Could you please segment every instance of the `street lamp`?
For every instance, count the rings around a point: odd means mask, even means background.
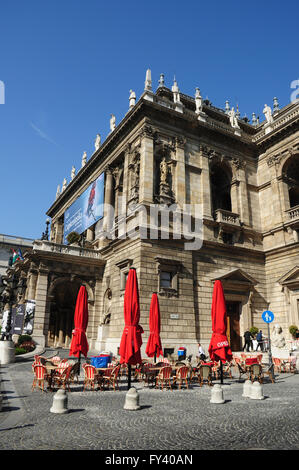
[[[9,308],[8,310],[7,321],[5,327],[5,331],[1,331],[0,352],[0,364],[8,364],[14,362],[15,358],[15,349],[14,344],[12,340],[11,323],[12,317],[12,306],[14,302],[15,298],[15,290],[17,286],[17,278],[13,272],[9,277],[2,278],[1,295],[1,299],[3,304],[8,304]],[[6,339],[6,341],[3,340]]]
[[[46,223],[46,228],[45,232],[42,233],[41,241],[42,240],[49,240],[49,228],[50,220],[51,219],[47,218]]]

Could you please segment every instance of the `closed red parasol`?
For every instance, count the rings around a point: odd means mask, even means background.
[[[160,311],[158,297],[156,293],[153,292],[150,306],[149,323],[149,327],[150,333],[145,351],[148,357],[154,357],[156,361],[156,357],[163,356],[163,354],[160,336]]]
[[[222,367],[222,362],[231,361],[232,359],[232,353],[227,338],[226,329],[227,331],[227,321],[226,306],[222,283],[220,280],[216,280],[214,285],[212,301],[212,307],[211,311],[212,319],[212,330],[213,332],[209,347],[209,353],[211,360],[215,361],[219,361]],[[222,383],[222,376],[221,381]]]
[[[120,358],[120,363],[125,363],[131,366],[141,363],[141,354],[140,350],[142,343],[142,339],[141,335],[143,331],[142,327],[139,325],[140,313],[139,297],[137,276],[135,268],[131,268],[129,271],[126,283],[124,298],[124,315],[125,325],[122,336],[119,350]],[[130,386],[130,372],[131,368],[129,366],[129,373],[128,377]]]
[[[70,349],[70,356],[80,357],[81,353],[86,357],[88,352],[89,348],[86,336],[86,330],[88,323],[88,299],[87,292],[85,286],[81,286],[77,297],[74,318],[74,329],[72,333],[72,339]]]

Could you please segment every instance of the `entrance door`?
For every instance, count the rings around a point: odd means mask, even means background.
[[[227,312],[227,337],[232,351],[241,351],[240,323],[240,302],[226,302]]]
[[[51,347],[62,347],[69,348],[71,342],[73,326],[74,326],[74,316],[76,301],[80,285],[80,284],[75,281],[72,282],[66,281],[57,285],[53,293],[53,298],[50,309],[50,316],[47,345]]]

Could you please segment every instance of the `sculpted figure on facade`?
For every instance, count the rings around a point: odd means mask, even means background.
[[[164,156],[160,164],[160,183],[163,184],[167,184],[168,166],[166,162],[165,158]]]
[[[75,168],[76,167],[72,166],[71,175],[71,180],[73,180],[75,176]]]
[[[281,326],[278,324],[276,324],[273,329],[273,332],[271,336],[271,341],[272,345],[278,348],[284,348],[286,345],[285,337],[284,337]]]
[[[95,150],[97,151],[100,147],[101,142],[101,138],[100,134],[97,134],[95,141]]]
[[[66,178],[64,178],[62,186],[62,192],[66,189],[67,183],[67,182]]]
[[[264,116],[265,114],[266,122],[268,123],[272,123],[273,121],[272,112],[270,106],[269,107],[266,103],[263,110]]]
[[[236,113],[234,109],[234,107],[233,106],[229,112],[228,110],[228,114],[230,121],[230,123],[233,128],[237,128],[238,129],[240,128],[237,120]]]
[[[201,96],[199,88],[196,88],[195,99],[196,110],[196,114],[200,114],[198,113],[202,112],[203,101]]]
[[[110,130],[111,132],[114,131],[114,130],[116,126],[116,119],[114,115],[112,114],[111,113],[110,124]]]
[[[87,154],[85,150],[82,156],[81,167],[84,167],[86,163],[87,159]]]

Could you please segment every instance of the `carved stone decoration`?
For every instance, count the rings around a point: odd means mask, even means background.
[[[104,293],[103,306],[103,315],[102,320],[100,324],[102,325],[106,325],[110,323],[111,317],[112,296],[112,292],[110,288],[109,286]]]
[[[129,163],[130,178],[130,182],[129,197],[130,201],[133,200],[137,199],[139,194],[139,185],[140,163],[140,154],[138,149],[134,149],[129,158],[130,158]]]
[[[141,130],[140,132],[140,136],[141,138],[144,137],[154,138],[154,132],[153,128],[149,124],[145,124]]]
[[[121,186],[121,179],[123,171],[123,167],[121,166],[117,166],[112,169],[112,173],[114,180],[115,186],[115,190],[119,190]]]
[[[232,165],[235,170],[244,169],[245,169],[246,165],[246,162],[240,158],[232,157],[231,160]]]
[[[274,165],[278,165],[280,163],[281,159],[281,154],[277,154],[272,156],[271,156],[267,159],[267,163],[269,167],[272,167]]]

